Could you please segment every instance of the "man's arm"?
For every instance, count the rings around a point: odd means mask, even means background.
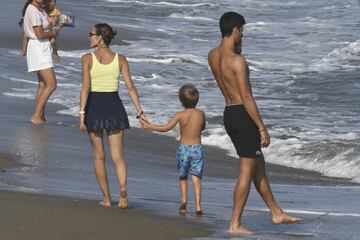
[[[205,130],[206,128],[206,121],[205,112],[202,111],[203,119],[202,118],[203,124],[202,122],[202,127],[201,131]]]
[[[251,87],[249,79],[249,71],[248,66],[244,57],[240,56],[236,56],[232,64],[232,68],[235,74],[236,79],[236,83],[239,91],[242,102],[246,110],[251,118],[255,123],[258,127],[261,134],[262,142],[262,146],[268,146],[270,142],[270,139],[265,126],[261,118],[255,101],[252,94]]]

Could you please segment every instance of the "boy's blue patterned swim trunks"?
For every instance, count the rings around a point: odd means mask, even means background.
[[[176,157],[178,169],[178,173],[179,177],[187,177],[189,174],[197,176],[201,179],[203,170],[205,157],[201,145],[195,144],[197,145],[190,145],[180,144],[178,148],[176,153]]]

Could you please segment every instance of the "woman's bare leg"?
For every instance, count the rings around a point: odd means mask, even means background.
[[[40,124],[44,123],[45,115],[45,106],[50,96],[54,91],[56,88],[56,84],[57,86],[54,70],[53,68],[50,68],[38,71],[39,86],[38,87],[36,98],[36,103],[35,110],[30,121],[35,124]]]
[[[36,100],[35,98],[36,104],[37,105],[38,105],[39,99],[42,94],[44,89],[45,89],[45,83],[43,81],[39,72],[37,72],[38,82],[38,86],[36,94]],[[34,123],[42,123],[46,121],[45,117],[44,116],[44,111],[42,111],[40,119],[37,118],[37,115],[35,119],[33,115],[33,118],[30,120]]]
[[[119,184],[119,190],[120,194],[119,205],[118,203],[119,208],[127,208],[128,206],[127,187],[127,167],[126,162],[124,158],[123,145],[124,137],[124,133],[123,129],[118,131],[113,131],[108,133],[108,139],[110,148],[111,156],[115,166],[115,172],[116,172]]]
[[[107,175],[105,164],[105,154],[103,142],[103,134],[102,130],[97,132],[90,132],[89,134],[92,146],[93,155],[95,172],[99,186],[103,194],[103,201],[99,203],[104,206],[110,206],[111,204],[111,199],[110,195],[109,190]]]

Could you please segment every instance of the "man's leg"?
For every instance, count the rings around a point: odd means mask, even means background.
[[[254,180],[254,184],[257,190],[266,204],[269,208],[271,212],[272,216],[272,221],[274,224],[287,223],[293,223],[301,221],[301,219],[287,215],[278,205],[274,198],[266,175],[265,168],[265,164],[264,157],[260,157],[262,158],[257,159],[256,164],[253,180]]]
[[[233,209],[232,216],[228,232],[232,234],[253,234],[253,233],[241,225],[241,219],[244,207],[246,203],[250,189],[253,175],[254,173],[256,163],[256,159],[252,158],[248,158],[240,157],[240,174],[234,191],[233,198]]]

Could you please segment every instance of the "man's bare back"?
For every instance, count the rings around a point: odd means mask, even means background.
[[[240,96],[241,91],[240,87],[236,80],[238,76],[234,70],[234,64],[238,64],[238,68],[242,69],[247,77],[248,80],[249,74],[249,70],[244,57],[240,55],[226,49],[220,45],[219,47],[212,49],[209,53],[208,58],[209,64],[222,93],[224,95],[225,99],[227,105],[234,104],[243,104],[241,94]]]

